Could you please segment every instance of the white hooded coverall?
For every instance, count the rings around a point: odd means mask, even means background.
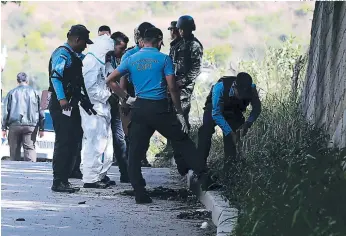
[[[114,50],[114,41],[107,35],[102,35],[93,40],[94,44],[90,45],[88,49],[89,49],[83,61],[83,73],[85,86],[91,102],[94,106],[94,108],[98,115],[89,115],[81,107],[80,112],[82,120],[83,133],[84,131],[81,155],[81,167],[83,175],[83,183],[94,183],[103,179],[113,163],[113,145],[112,141],[110,104],[107,101],[111,95],[111,93],[105,82],[106,77],[105,68],[105,56],[107,52]]]

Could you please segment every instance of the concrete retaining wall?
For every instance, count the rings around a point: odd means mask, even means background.
[[[346,2],[316,2],[311,32],[311,39],[309,55],[309,61],[303,95],[303,109],[306,115],[307,119],[322,127],[323,126],[331,137],[334,145],[338,147],[346,147]]]

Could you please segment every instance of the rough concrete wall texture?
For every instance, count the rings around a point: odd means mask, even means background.
[[[303,109],[308,120],[321,127],[325,128],[328,135],[330,135],[333,145],[337,147],[346,147],[346,2],[323,2],[319,1],[315,3],[315,8],[312,25],[308,67],[303,94]]]

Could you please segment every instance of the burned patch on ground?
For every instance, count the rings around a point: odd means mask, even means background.
[[[190,203],[197,203],[198,201],[197,197],[190,191],[184,188],[175,189],[167,188],[161,186],[151,189],[147,189],[147,191],[150,197],[155,198],[162,200],[180,201],[184,201]],[[117,194],[128,196],[134,196],[134,191],[132,190],[125,190]]]
[[[211,219],[211,212],[206,210],[195,210],[193,211],[185,211],[178,214],[177,217],[179,219],[194,219],[203,220],[207,220]]]

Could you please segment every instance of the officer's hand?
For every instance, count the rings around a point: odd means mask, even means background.
[[[66,111],[70,111],[72,108],[68,101],[65,99],[63,99],[59,101],[61,108]]]
[[[247,133],[250,127],[251,127],[251,123],[250,122],[246,122],[242,125],[241,130],[241,136],[244,137]]]
[[[184,84],[182,80],[177,80],[176,83],[179,88],[181,88]]]
[[[44,135],[44,131],[39,131],[39,136],[41,139]]]
[[[130,108],[129,106],[121,106],[121,111],[124,116],[128,116],[128,114],[129,114],[131,109]]]
[[[126,100],[126,104],[127,104],[131,107],[132,107],[136,100],[136,97],[130,97]]]
[[[177,117],[182,126],[182,130],[186,135],[189,131],[188,126],[184,116],[181,114],[177,114]]]
[[[7,132],[8,131],[4,130],[2,132],[2,137],[5,138],[7,137]]]

